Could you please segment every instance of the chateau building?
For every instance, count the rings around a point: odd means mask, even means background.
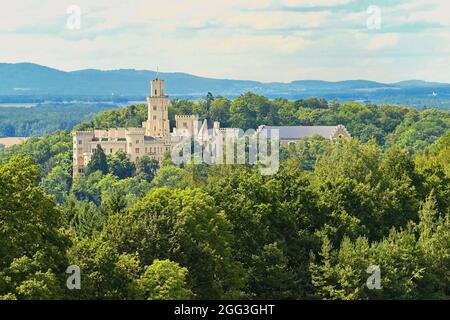
[[[147,98],[148,112],[147,121],[143,122],[141,128],[116,128],[105,130],[79,131],[73,132],[73,174],[76,175],[84,172],[98,146],[102,148],[106,155],[113,155],[120,151],[125,152],[131,161],[135,162],[139,157],[146,156],[161,161],[166,153],[171,151],[173,147],[179,144],[184,137],[196,137],[201,145],[205,146],[213,136],[220,134],[234,137],[238,137],[240,133],[239,128],[220,128],[220,122],[213,122],[208,118],[201,121],[198,115],[179,115],[175,116],[176,127],[171,131],[168,114],[169,98],[165,93],[165,82],[158,77],[151,82],[150,94]],[[350,137],[350,135],[343,125],[336,126],[292,126],[282,127],[260,126],[257,131],[278,129],[281,145],[297,141],[304,137],[318,134],[331,141],[341,136]]]

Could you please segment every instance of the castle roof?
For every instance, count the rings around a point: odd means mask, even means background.
[[[263,130],[267,131],[267,136],[270,137],[271,130],[279,130],[279,136],[280,140],[298,140],[304,137],[312,136],[317,134],[327,139],[331,139],[334,134],[339,126],[268,126],[264,125],[259,127],[259,131],[263,131]]]

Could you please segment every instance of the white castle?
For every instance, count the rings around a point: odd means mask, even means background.
[[[197,138],[201,145],[207,144],[212,135],[216,132],[230,136],[237,136],[241,130],[237,128],[220,128],[220,122],[213,122],[208,118],[201,121],[198,115],[175,115],[176,127],[171,131],[168,113],[170,99],[165,93],[165,82],[158,77],[151,81],[151,94],[147,97],[148,113],[148,118],[140,128],[117,128],[105,130],[79,131],[73,131],[73,174],[76,175],[84,172],[98,146],[102,148],[106,155],[113,155],[120,151],[125,152],[133,163],[144,155],[156,160],[161,161],[166,153],[171,151],[174,146],[178,145],[183,138],[188,136]],[[279,133],[280,144],[287,144],[295,142],[304,137],[318,134],[331,141],[341,136],[350,137],[350,135],[343,125],[335,126],[288,126],[280,127],[260,126],[257,131],[277,129]]]

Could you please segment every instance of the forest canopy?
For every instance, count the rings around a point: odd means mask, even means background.
[[[135,164],[121,154],[107,156],[99,152],[86,174],[72,178],[72,138],[69,131],[61,131],[0,151],[0,299],[433,299],[450,299],[450,113],[431,109],[420,111],[406,107],[366,105],[351,102],[342,104],[314,98],[292,101],[281,99],[271,100],[248,92],[233,100],[219,97],[196,101],[173,100],[169,109],[171,122],[176,114],[198,114],[204,118],[207,108],[212,119],[230,127],[255,128],[259,125],[345,125],[354,138],[330,142],[318,136],[305,138],[288,148],[282,148],[280,170],[273,176],[262,176],[255,166],[247,165],[194,165],[176,166],[168,159],[158,163],[144,156]],[[137,126],[146,118],[146,106],[138,105],[97,113],[91,121],[78,124],[77,129]],[[72,264],[81,269],[81,290],[70,290],[66,285],[67,269]],[[365,284],[374,265],[381,271],[381,289],[371,289]]]

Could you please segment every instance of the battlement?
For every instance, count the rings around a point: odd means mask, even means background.
[[[89,136],[93,134],[93,131],[76,131],[72,132],[73,137],[74,136],[78,136],[83,135]]]
[[[144,135],[145,133],[145,128],[127,128],[126,130],[126,134],[137,134]]]
[[[195,120],[199,118],[199,115],[195,114],[196,115],[177,115],[176,114],[175,119],[181,119],[179,120],[184,119]]]

